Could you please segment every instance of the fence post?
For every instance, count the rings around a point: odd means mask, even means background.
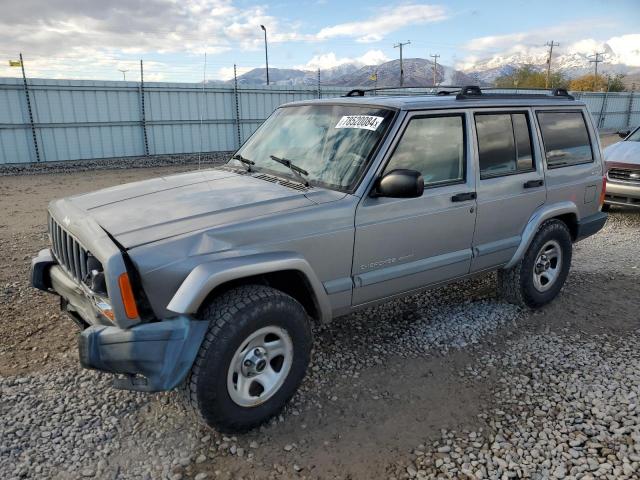
[[[241,145],[241,137],[240,116],[239,97],[237,77],[237,71],[236,64],[234,64],[234,94],[236,114],[236,129],[237,131],[238,149]]]
[[[607,84],[607,89],[604,95],[603,101],[602,105],[597,124],[599,130],[603,128],[606,116],[607,103],[609,91],[609,83],[610,79],[609,77]]]
[[[149,156],[149,148],[147,132],[146,121],[145,107],[144,86],[143,65],[143,61],[141,58],[140,63],[140,78],[139,93],[141,109],[141,125],[143,133],[144,151],[144,156]]]
[[[30,95],[24,67],[24,63],[22,53],[20,53],[19,56],[20,60],[20,64],[22,72],[24,89],[27,107],[32,135],[33,141],[36,157],[37,162],[40,162],[40,155],[37,137],[32,108],[31,106]]]
[[[633,100],[635,87],[635,83],[633,83],[632,86],[631,90],[629,94],[629,98],[627,110],[626,123],[626,128],[630,128],[631,126],[631,119]]]

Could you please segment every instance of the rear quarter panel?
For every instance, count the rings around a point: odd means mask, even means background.
[[[575,107],[542,107],[534,109],[534,121],[536,125],[538,140],[542,146],[542,153],[544,161],[545,181],[547,188],[547,206],[568,201],[572,203],[577,207],[578,219],[591,215],[599,211],[599,200],[602,188],[603,168],[603,163],[600,143],[597,131],[594,126],[593,120],[586,107],[579,105]],[[537,113],[551,111],[575,111],[580,110],[585,120],[591,144],[593,162],[553,168],[549,168],[546,159],[544,144]]]

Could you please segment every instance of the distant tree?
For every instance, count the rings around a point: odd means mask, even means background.
[[[502,88],[546,88],[546,72],[540,71],[531,65],[525,65],[520,67],[510,74],[498,77],[495,81],[495,86]],[[568,82],[563,74],[559,72],[552,72],[550,76],[550,83],[549,88],[567,88]]]
[[[619,74],[611,76],[598,75],[597,82],[594,74],[588,74],[574,79],[570,82],[569,89],[575,91],[606,91],[617,92],[625,91],[625,86],[623,81],[624,75]]]

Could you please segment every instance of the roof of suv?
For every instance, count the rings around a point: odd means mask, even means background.
[[[563,106],[578,107],[585,106],[584,102],[568,98],[548,95],[522,95],[520,99],[517,94],[508,98],[499,94],[484,94],[473,98],[457,99],[455,95],[426,95],[372,96],[336,97],[332,98],[300,101],[288,103],[282,106],[318,104],[346,104],[384,107],[402,110],[447,109],[486,107],[518,107]]]

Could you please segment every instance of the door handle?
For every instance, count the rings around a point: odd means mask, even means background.
[[[476,192],[467,192],[465,193],[460,193],[452,196],[451,199],[452,202],[461,202],[471,200],[473,200],[477,198],[477,196]]]
[[[536,179],[538,180],[531,180],[524,183],[524,187],[525,189],[529,188],[533,188],[540,187],[544,185],[544,180],[540,179]]]

